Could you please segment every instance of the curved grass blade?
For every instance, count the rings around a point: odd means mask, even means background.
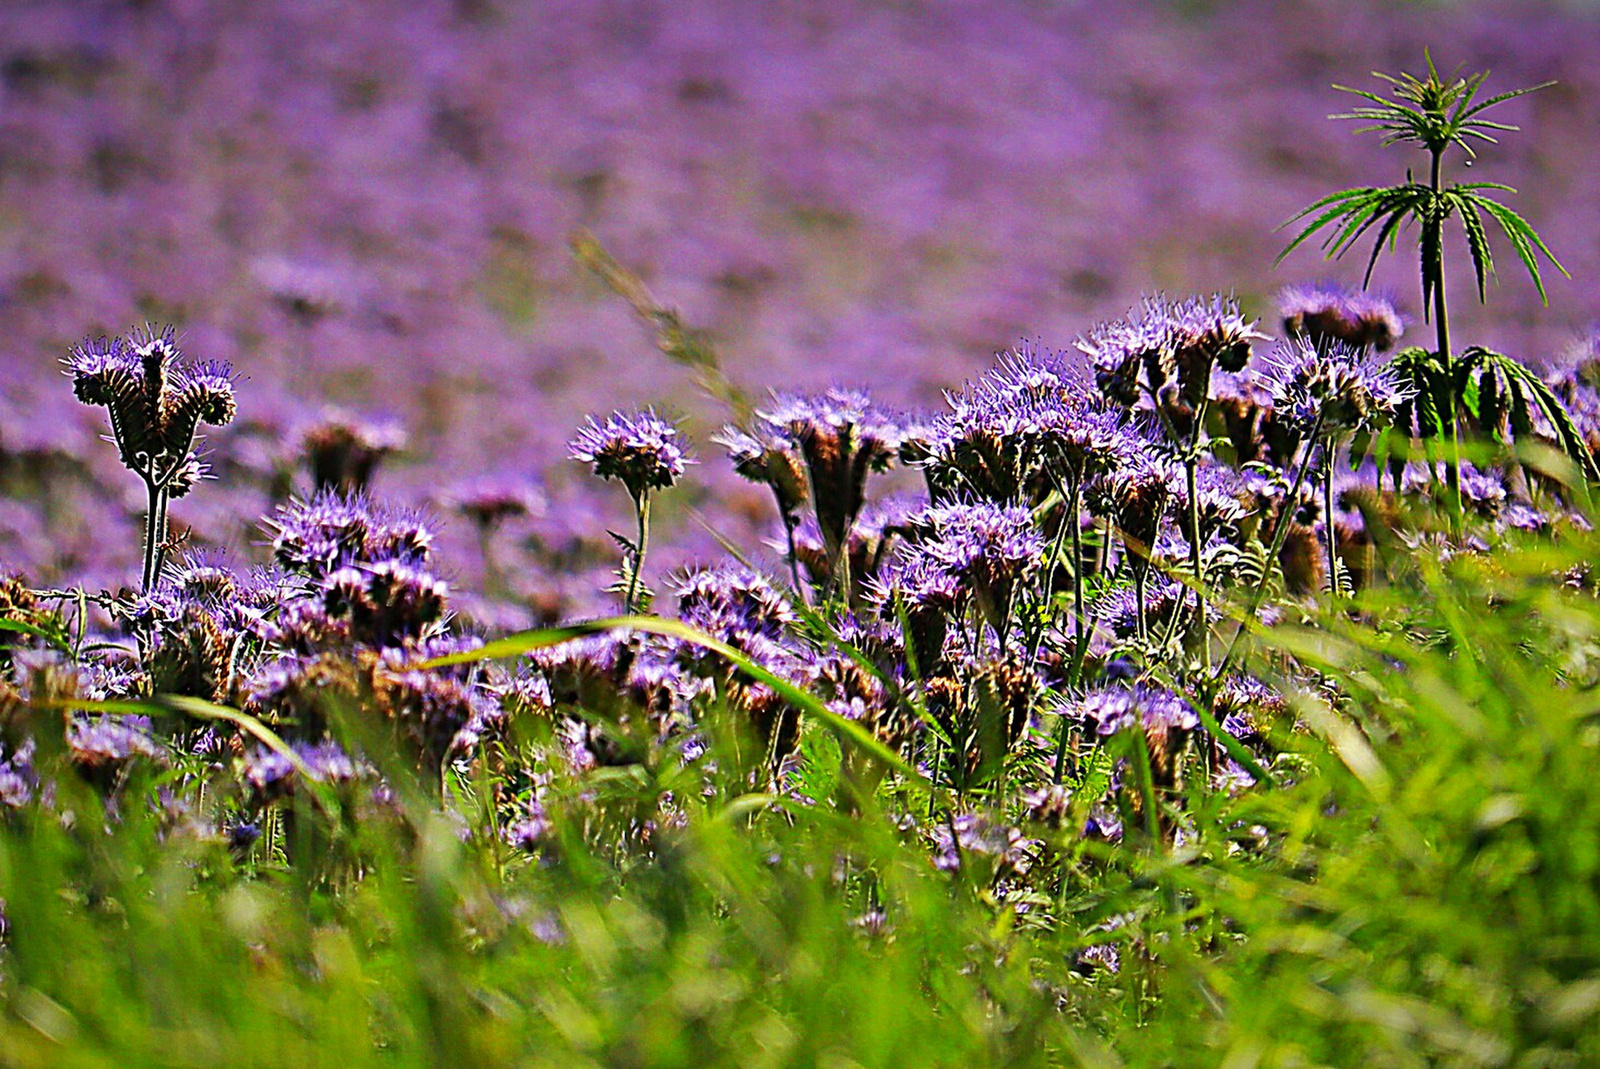
[[[818,697],[760,665],[739,650],[698,629],[679,621],[649,616],[622,616],[518,633],[487,643],[476,649],[421,662],[417,667],[425,669],[513,657],[590,635],[617,630],[631,630],[685,641],[720,655],[748,675],[772,689],[802,713],[812,717],[863,752],[923,786],[931,786],[922,774],[864,727],[831,710]]]

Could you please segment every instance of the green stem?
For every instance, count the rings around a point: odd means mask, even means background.
[[[146,592],[152,590],[159,577],[164,555],[164,545],[167,535],[167,490],[152,480],[146,480],[147,496],[147,508],[143,552],[142,589]]]
[[[1446,456],[1446,481],[1453,521],[1459,529],[1463,514],[1459,480],[1459,437],[1457,399],[1455,391],[1447,304],[1444,281],[1442,236],[1444,219],[1442,209],[1442,148],[1435,148],[1431,154],[1430,182],[1434,197],[1432,213],[1427,225],[1433,229],[1436,257],[1432,265],[1424,265],[1424,270],[1431,268],[1433,276],[1434,315],[1440,364],[1451,385],[1448,394],[1449,449]]]
[[[795,533],[798,520],[789,513],[780,511],[785,529],[788,561],[795,593],[802,605],[809,605],[809,600],[800,577],[795,538]]]
[[[1148,640],[1148,631],[1146,605],[1146,583],[1148,562],[1142,565],[1135,563],[1133,570],[1133,580],[1136,604],[1136,624],[1138,636],[1141,642]],[[1126,549],[1127,553],[1132,549]]]
[[[1340,567],[1337,553],[1336,536],[1333,518],[1333,503],[1332,482],[1333,465],[1330,460],[1324,467],[1322,483],[1325,536],[1328,564],[1329,586],[1331,595],[1335,598],[1342,597],[1343,585],[1340,581]]]
[[[642,572],[648,541],[650,499],[647,493],[635,499],[637,523],[637,538],[634,557],[626,597],[626,610],[631,616],[636,610],[636,602],[641,582]]]

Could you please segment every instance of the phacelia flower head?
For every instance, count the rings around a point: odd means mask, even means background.
[[[1333,285],[1289,286],[1278,297],[1285,333],[1291,338],[1305,336],[1314,343],[1337,342],[1361,350],[1387,351],[1404,333],[1404,322],[1391,300],[1384,296]]]
[[[334,491],[325,491],[307,500],[289,502],[266,522],[276,560],[286,568],[316,579],[346,564],[392,560],[419,566],[427,564],[434,536],[422,516],[411,512],[390,509],[362,495],[346,496]]]
[[[444,619],[449,593],[448,585],[421,569],[403,561],[384,560],[369,564],[346,565],[332,572],[322,581],[323,607],[332,616],[350,620],[350,633],[355,640],[374,647],[394,646],[404,639],[424,636],[436,629]]]
[[[368,420],[339,408],[329,408],[315,421],[301,431],[301,449],[316,491],[335,490],[348,495],[365,491],[370,485],[377,468],[382,461],[405,446],[406,438],[399,424],[389,421]]]
[[[786,524],[792,526],[809,495],[808,483],[803,462],[794,443],[771,432],[770,428],[761,428],[755,433],[750,433],[730,424],[713,437],[713,441],[725,447],[738,475],[750,481],[768,486],[772,491],[780,512]]]
[[[1098,324],[1076,342],[1076,347],[1086,355],[1094,372],[1096,384],[1108,401],[1129,409],[1138,403],[1143,394],[1156,395],[1173,380],[1175,373],[1161,325],[1131,316],[1125,319]]]
[[[693,462],[678,442],[678,432],[674,426],[648,410],[615,413],[599,424],[591,416],[568,445],[572,458],[590,465],[597,476],[603,479],[620,481],[635,499],[641,499],[653,490],[669,488],[683,475],[687,465]]]
[[[1187,419],[1193,408],[1208,396],[1213,368],[1237,372],[1249,359],[1252,342],[1266,337],[1255,330],[1255,322],[1244,317],[1233,297],[1218,295],[1173,303],[1160,295],[1144,298],[1140,315],[1097,326],[1077,343],[1095,368],[1096,382],[1108,400],[1129,408],[1143,400],[1160,407],[1170,418]]]
[[[819,396],[778,395],[757,417],[765,429],[789,442],[805,463],[815,515],[830,556],[837,555],[863,505],[865,482],[870,473],[887,469],[896,457],[900,434],[896,423],[877,411],[864,393],[832,388]]]
[[[1079,701],[1079,715],[1094,725],[1098,735],[1107,736],[1136,725],[1148,728],[1159,727],[1190,731],[1199,725],[1198,716],[1186,700],[1166,689],[1137,684],[1131,687],[1116,686],[1090,692]]]
[[[1060,356],[1025,344],[1001,359],[1000,366],[959,393],[946,394],[951,411],[933,424],[922,464],[942,499],[971,493],[1006,505],[1036,500],[1052,485],[1046,474],[1049,465],[1058,462],[1067,478],[1077,477],[1103,434],[1115,425],[1115,417],[1091,403],[1090,392]]]
[[[922,519],[934,532],[918,548],[948,575],[971,589],[991,626],[998,632],[1004,629],[1015,589],[1038,572],[1045,549],[1044,539],[1035,526],[1026,507],[1004,507],[986,502],[956,504],[928,509]]]
[[[1207,397],[1213,366],[1228,372],[1237,372],[1249,361],[1252,343],[1267,337],[1254,329],[1256,322],[1243,316],[1235,297],[1218,294],[1170,304],[1151,304],[1149,315],[1165,318],[1168,341],[1178,373],[1180,395],[1192,406]]]
[[[137,759],[158,760],[164,752],[152,734],[149,718],[141,716],[104,717],[75,717],[69,724],[66,737],[68,751],[75,766],[90,780],[102,786],[109,786],[119,772]]]
[[[544,508],[544,496],[533,486],[519,481],[495,478],[476,479],[456,489],[449,497],[449,505],[480,529],[491,529],[513,518],[532,515]]]
[[[1185,481],[1181,468],[1154,444],[1130,435],[1120,463],[1104,472],[1089,485],[1089,502],[1092,509],[1113,518],[1126,535],[1147,547],[1154,545],[1162,517],[1174,496],[1184,493]]]
[[[237,413],[231,373],[226,365],[213,363],[195,365],[185,364],[170,327],[160,331],[149,328],[137,330],[122,338],[89,340],[73,348],[65,362],[67,373],[73,378],[75,395],[84,403],[107,408],[121,463],[148,481],[167,487],[181,474],[190,487],[198,476],[192,453],[200,425],[225,426]]]
[[[774,640],[781,638],[785,627],[794,621],[795,615],[787,601],[765,577],[740,566],[725,565],[691,571],[679,581],[675,592],[679,600],[680,617],[687,622],[716,633],[731,629],[764,636]]]
[[[1302,335],[1280,346],[1271,375],[1275,414],[1291,423],[1302,435],[1319,426],[1322,436],[1334,436],[1358,429],[1386,425],[1393,417],[1396,409],[1409,395],[1388,370],[1365,359],[1361,354],[1340,343],[1317,343]]]

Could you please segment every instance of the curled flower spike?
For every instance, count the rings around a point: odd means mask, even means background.
[[[1213,366],[1228,372],[1238,372],[1249,361],[1252,341],[1265,340],[1267,336],[1255,330],[1255,321],[1243,317],[1233,296],[1214,295],[1206,298],[1198,297],[1163,307],[1153,304],[1151,314],[1159,307],[1166,321],[1166,330],[1178,376],[1179,392],[1185,403],[1192,407],[1207,398]]]
[[[225,426],[237,413],[230,369],[222,364],[187,365],[183,360],[171,327],[158,331],[148,327],[121,338],[89,340],[73,348],[65,363],[77,396],[83,403],[107,408],[120,461],[146,484],[148,504],[144,550],[143,589],[150,590],[159,574],[165,551],[167,510],[170,499],[186,495],[207,472],[194,450],[200,425]]]
[[[1001,636],[1006,635],[1013,594],[1021,584],[1037,573],[1046,548],[1043,538],[1034,525],[1027,507],[1006,508],[989,503],[947,505],[928,510],[924,517],[936,534],[919,549],[955,579],[970,586],[989,625]]]
[[[1404,333],[1404,323],[1392,300],[1384,296],[1331,285],[1289,287],[1278,296],[1284,332],[1292,339],[1305,334],[1312,342],[1338,342],[1355,348],[1382,352],[1389,350]]]
[[[361,495],[348,496],[326,491],[306,501],[295,501],[282,506],[265,525],[272,536],[273,555],[283,567],[316,580],[345,564],[369,564],[392,560],[418,566],[425,565],[431,556],[433,533],[419,514],[388,509]]]
[[[687,465],[694,462],[678,443],[678,432],[674,426],[648,410],[632,412],[615,412],[600,424],[591,417],[569,444],[571,458],[589,464],[600,479],[620,481],[637,501],[652,490],[669,488],[684,474]]]
[[[1142,729],[1158,784],[1170,785],[1176,773],[1176,757],[1186,738],[1200,726],[1199,716],[1185,698],[1165,688],[1136,684],[1130,687],[1116,686],[1091,692],[1080,700],[1078,710],[1084,720],[1093,724],[1097,735],[1104,737],[1132,729]]]
[[[492,529],[512,518],[535,515],[545,508],[545,497],[533,486],[522,482],[495,478],[487,478],[467,482],[448,496],[448,504],[482,531]]]
[[[1161,296],[1145,297],[1140,316],[1099,325],[1076,343],[1095,369],[1096,383],[1108,400],[1127,408],[1147,400],[1172,420],[1187,420],[1208,395],[1214,367],[1235,373],[1249,361],[1252,342],[1266,338],[1254,329],[1255,322],[1244,317],[1232,296],[1216,295],[1174,303]]]
[[[730,424],[711,439],[726,449],[737,474],[750,481],[768,486],[773,492],[780,514],[787,526],[797,522],[799,512],[810,494],[802,460],[789,442],[764,430],[759,435],[749,433]]]

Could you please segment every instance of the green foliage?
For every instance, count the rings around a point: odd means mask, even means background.
[[[679,827],[661,827],[649,857],[619,858],[599,849],[592,806],[554,805],[554,847],[539,859],[508,852],[471,819],[473,793],[495,786],[457,778],[457,816],[407,796],[389,818],[328,824],[324,850],[362,861],[332,876],[184,831],[152,804],[164,773],[130,786],[115,814],[70,774],[59,777],[59,809],[14,811],[0,830],[0,876],[9,928],[0,960],[0,1062],[14,1066],[371,1064],[417,1065],[1182,1064],[1587,1064],[1600,1057],[1600,812],[1588,775],[1600,752],[1600,602],[1571,581],[1597,548],[1591,537],[1560,551],[1540,542],[1491,558],[1411,558],[1413,581],[1360,594],[1340,612],[1269,633],[1278,656],[1320,670],[1340,698],[1299,704],[1300,729],[1278,728],[1273,789],[1217,794],[1197,788],[1166,802],[1141,774],[1146,820],[1183,818],[1179,844],[1105,847],[1076,835],[1077,809],[1059,826],[1032,826],[1031,883],[1052,893],[1006,898],[1007,877],[974,856],[943,872],[876,805],[838,810],[827,802],[843,756],[824,730],[801,747],[811,802],[731,792],[691,805]],[[652,808],[654,786],[621,776],[603,787],[608,806]],[[1081,797],[1097,797],[1114,769],[1104,751],[1077,774]],[[1120,951],[1119,973],[1079,965],[1084,948],[1109,943]],[[303,805],[285,815],[303,824],[326,818]]]
[[[1486,189],[1515,193],[1510,186],[1482,182],[1441,186],[1440,157],[1453,144],[1473,156],[1470,140],[1495,141],[1488,131],[1516,130],[1514,126],[1481,118],[1488,108],[1555,83],[1508,91],[1481,101],[1474,101],[1487,72],[1465,78],[1441,79],[1428,56],[1428,78],[1374,74],[1395,86],[1395,100],[1369,91],[1337,86],[1372,103],[1331,117],[1369,122],[1357,132],[1382,131],[1384,144],[1413,143],[1425,148],[1433,157],[1431,185],[1408,180],[1403,186],[1350,188],[1317,200],[1289,221],[1310,220],[1278,257],[1279,262],[1313,235],[1326,232],[1322,247],[1330,258],[1340,258],[1365,235],[1377,228],[1364,276],[1369,283],[1378,256],[1386,246],[1393,252],[1404,225],[1418,223],[1423,305],[1428,308],[1442,282],[1442,240],[1443,225],[1452,214],[1460,217],[1474,267],[1480,301],[1486,299],[1485,281],[1495,268],[1484,222],[1486,214],[1506,236],[1542,297],[1548,301],[1535,253],[1541,254],[1563,274],[1567,273],[1532,227],[1516,212],[1483,193]]]
[[[1475,154],[1469,138],[1491,143],[1496,142],[1490,131],[1514,131],[1517,127],[1481,118],[1485,111],[1500,103],[1556,84],[1552,82],[1510,91],[1479,101],[1475,98],[1489,72],[1480,72],[1469,77],[1442,79],[1425,49],[1428,77],[1422,80],[1406,72],[1397,77],[1373,71],[1373,76],[1392,84],[1394,100],[1370,91],[1335,85],[1338,90],[1350,93],[1371,102],[1331,118],[1368,122],[1356,132],[1382,132],[1384,145],[1405,142],[1416,143],[1431,152],[1440,152],[1453,143],[1470,156]]]
[[[1447,366],[1438,353],[1414,346],[1395,353],[1390,365],[1411,393],[1396,409],[1396,426],[1428,443],[1450,434],[1450,413],[1454,412],[1479,436],[1506,446],[1548,435],[1586,481],[1600,480],[1600,467],[1565,407],[1541,378],[1512,357],[1473,345]],[[1382,468],[1390,470],[1397,485],[1409,454],[1405,434],[1384,434],[1370,438],[1351,450],[1352,467],[1370,457]]]

